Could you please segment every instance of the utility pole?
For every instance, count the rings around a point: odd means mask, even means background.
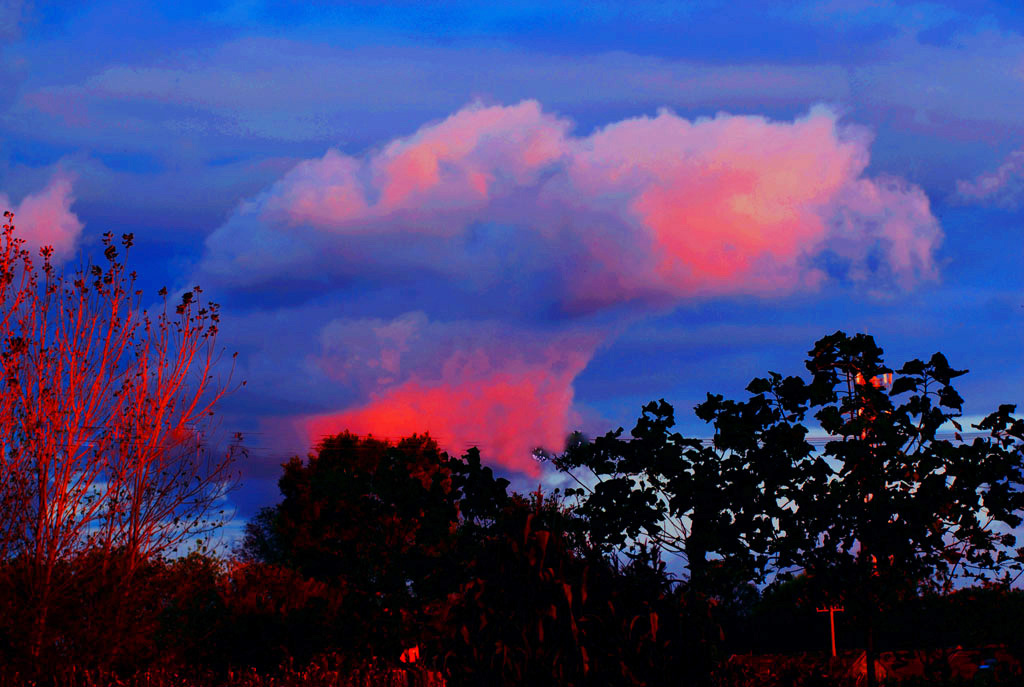
[[[831,649],[833,658],[837,657],[835,634],[834,614],[837,612],[844,612],[844,607],[831,606],[817,609],[817,612],[821,613],[828,612],[830,620],[831,642]]]

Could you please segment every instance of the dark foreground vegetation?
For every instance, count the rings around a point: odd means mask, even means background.
[[[521,685],[822,684],[823,675],[848,675],[874,626],[876,645],[885,650],[923,650],[932,684],[960,684],[942,664],[942,653],[958,646],[980,649],[963,660],[980,664],[999,646],[1001,684],[1017,678],[1012,660],[1024,657],[1019,618],[1024,617],[1024,594],[996,583],[953,591],[920,587],[871,615],[852,604],[838,619],[838,643],[847,658],[829,663],[827,618],[816,612],[820,591],[806,573],[760,590],[749,581],[709,591],[670,575],[655,546],[634,546],[621,556],[609,556],[593,545],[588,522],[554,494],[511,495],[473,451],[459,459],[448,457],[427,437],[411,437],[395,445],[342,433],[325,441],[316,456],[287,463],[281,482],[283,500],[251,522],[243,547],[231,561],[198,554],[176,559],[155,558],[129,571],[128,559],[111,552],[86,551],[55,567],[53,583],[62,592],[52,605],[42,641],[33,646],[25,630],[33,616],[30,573],[12,559],[5,568],[0,642],[6,683],[103,684],[117,679],[129,684],[322,685]],[[414,646],[419,656],[414,665],[400,661]]]
[[[806,576],[759,592],[749,586],[729,596],[710,595],[673,580],[656,558],[641,548],[625,564],[616,564],[583,546],[581,523],[550,497],[504,495],[502,484],[469,461],[453,461],[463,472],[429,461],[445,459],[427,439],[412,438],[394,447],[341,434],[298,472],[317,477],[311,484],[335,481],[335,489],[302,489],[251,528],[244,554],[231,562],[195,554],[180,559],[151,561],[133,571],[128,585],[116,558],[82,555],[59,567],[56,580],[66,592],[52,609],[43,643],[33,651],[24,629],[32,608],[22,588],[7,585],[0,630],[4,683],[183,685],[537,685],[821,684],[822,675],[848,675],[866,643],[869,619],[849,610],[838,619],[839,665],[828,662],[828,617],[818,614]],[[977,684],[953,679],[941,655],[958,646],[980,649],[963,659],[975,668],[999,648],[1001,685],[1020,679],[1010,658],[1024,658],[1019,618],[1024,617],[1024,592],[990,586],[913,595],[896,602],[874,619],[880,650],[922,650],[934,684]],[[472,481],[493,491],[472,519],[444,521],[438,512],[468,496],[454,486]],[[340,499],[328,495],[371,479],[389,487]],[[354,474],[347,467],[356,460],[393,472]],[[416,646],[420,657],[415,665],[403,664],[401,654]],[[7,582],[19,579],[13,564],[5,570]],[[268,549],[267,528],[279,535]],[[284,514],[294,505],[296,521]]]
[[[970,429],[958,424],[963,402],[951,383],[961,375],[940,353],[890,369],[872,338],[838,332],[815,343],[806,362],[808,377],[769,375],[751,382],[743,401],[711,395],[696,410],[714,440],[688,439],[674,432],[674,410],[663,401],[647,405],[627,439],[621,429],[593,439],[574,434],[561,453],[537,456],[574,482],[565,492],[515,494],[473,451],[449,457],[428,436],[411,436],[395,444],[343,432],[324,440],[309,458],[284,464],[280,502],[253,517],[238,550],[228,558],[176,550],[215,531],[236,450],[210,451],[203,425],[229,386],[214,381],[218,309],[193,288],[172,311],[149,319],[108,235],[104,267],[84,266],[66,278],[55,271],[44,248],[38,268],[6,224],[0,254],[0,685],[666,685],[815,685],[906,677],[920,684],[1020,683],[1024,594],[1012,588],[1023,562],[1013,534],[1024,507],[1024,423],[1005,405]],[[826,608],[839,607],[836,659],[830,659]],[[814,443],[809,425],[828,438]]]

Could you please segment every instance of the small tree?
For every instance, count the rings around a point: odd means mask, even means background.
[[[41,650],[48,611],[54,597],[67,582],[57,579],[58,564],[87,550],[107,552],[98,558],[105,565],[117,559],[125,585],[141,561],[166,552],[220,525],[223,516],[213,510],[232,483],[233,451],[208,451],[206,433],[215,406],[229,388],[212,377],[220,354],[215,345],[219,317],[216,303],[199,303],[199,286],[186,294],[170,314],[164,289],[164,310],[153,319],[140,305],[142,292],[135,288],[136,273],[126,273],[110,233],[103,235],[106,265],[86,265],[66,276],[51,264],[52,248],[43,247],[39,267],[14,232],[13,215],[7,212],[0,247],[0,521],[0,557],[21,572],[32,603],[32,654]],[[132,235],[121,238],[124,249],[131,247]]]

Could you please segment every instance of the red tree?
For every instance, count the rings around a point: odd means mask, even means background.
[[[58,271],[51,262],[52,248],[40,249],[40,267],[15,235],[12,213],[6,212],[0,248],[0,557],[16,572],[30,599],[32,655],[38,654],[44,640],[48,609],[72,581],[56,572],[76,555],[89,550],[105,566],[116,560],[125,585],[138,565],[220,525],[223,517],[213,511],[231,484],[234,450],[216,451],[208,449],[209,420],[231,379],[216,380],[218,305],[199,302],[200,287],[186,293],[169,314],[165,288],[163,311],[154,318],[140,306],[142,292],[135,289],[136,273],[126,273],[111,234],[104,234],[105,265],[83,265],[69,275]],[[132,235],[122,237],[124,249],[131,247]]]

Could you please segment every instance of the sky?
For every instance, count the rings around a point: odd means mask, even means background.
[[[135,234],[129,261],[154,304],[161,285],[177,293],[198,284],[222,307],[221,345],[239,354],[231,382],[246,381],[221,403],[217,426],[246,437],[242,487],[231,496],[241,520],[275,499],[280,464],[342,429],[394,438],[428,430],[452,453],[479,444],[487,461],[522,488],[559,482],[532,449],[558,450],[574,429],[593,435],[634,423],[643,404],[662,397],[675,406],[680,430],[695,437],[711,432],[691,411],[710,392],[740,398],[748,381],[769,371],[798,374],[814,341],[838,329],[873,334],[892,364],[942,351],[954,366],[971,370],[958,385],[971,418],[1022,399],[1024,320],[1021,231],[1024,209],[1024,12],[1016,2],[558,2],[285,2],[0,2],[0,205],[15,210],[19,232],[33,245],[52,244],[60,261],[98,255],[103,232]]]

